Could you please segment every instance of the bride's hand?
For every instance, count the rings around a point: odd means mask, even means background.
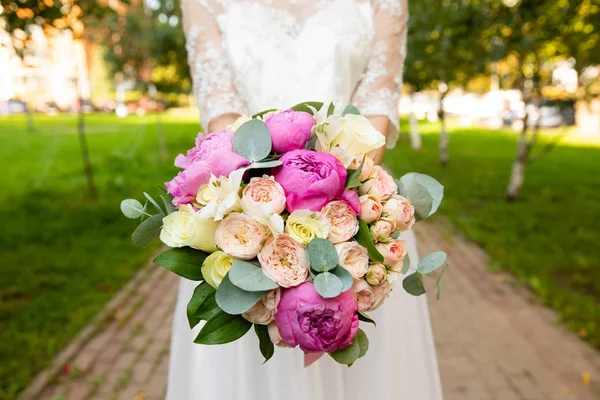
[[[373,126],[380,132],[385,136],[387,136],[388,131],[390,123],[388,117],[384,116],[371,116],[367,117]],[[385,150],[385,146],[375,151],[374,157],[374,161],[377,165],[381,164],[384,156]]]
[[[240,116],[239,114],[226,114],[218,117],[212,120],[211,121],[208,126],[210,132],[217,132],[225,129],[229,126],[233,124]]]

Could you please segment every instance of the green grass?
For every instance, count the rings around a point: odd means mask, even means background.
[[[0,222],[0,399],[14,398],[37,372],[47,364],[133,274],[149,256],[150,249],[135,249],[130,242],[130,234],[137,223],[120,216],[119,203],[123,198],[134,197],[141,199],[142,190],[158,196],[161,192],[157,185],[171,178],[176,170],[171,163],[176,154],[192,146],[199,125],[191,118],[178,119],[170,116],[164,124],[169,152],[169,161],[161,160],[154,116],[121,120],[108,115],[90,115],[86,117],[88,125],[88,141],[99,197],[95,202],[88,197],[81,163],[75,116],[35,117],[36,131],[27,133],[23,117],[0,117]]]
[[[398,177],[409,170],[425,173],[438,179],[445,187],[445,198],[439,212],[448,217],[456,228],[485,249],[492,257],[494,264],[512,273],[535,292],[543,302],[558,310],[565,324],[595,346],[600,348],[600,314],[599,309],[600,289],[600,149],[596,147],[560,145],[546,156],[528,167],[520,198],[515,203],[505,203],[503,198],[516,148],[517,135],[507,131],[488,131],[481,129],[455,128],[450,137],[450,164],[442,169],[437,162],[437,125],[423,125],[423,149],[419,152],[411,151],[407,140],[401,141],[394,152],[386,156],[386,163]]]

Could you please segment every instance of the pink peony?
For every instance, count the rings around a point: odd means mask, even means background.
[[[342,163],[331,154],[305,150],[294,150],[283,155],[280,159],[283,165],[275,169],[274,177],[286,191],[287,209],[290,213],[299,209],[306,209],[314,211],[319,211],[329,202],[341,196],[344,191],[347,176],[347,172]]]
[[[316,291],[312,283],[306,282],[298,286],[282,291],[281,299],[275,317],[275,321],[282,339],[291,347],[299,346],[304,352],[309,353],[329,352],[346,347],[350,344],[358,329],[359,323],[357,314],[358,306],[354,294],[351,290],[342,293],[334,298],[324,299]]]
[[[307,279],[309,274],[309,265],[307,255],[303,246],[288,235],[284,234],[274,237],[269,238],[258,254],[258,259],[263,271],[266,275],[280,286],[285,288],[299,285]]]
[[[330,229],[329,230],[328,240],[335,244],[347,241],[353,237],[357,232],[359,228],[359,223],[354,212],[347,202],[338,200],[329,203],[323,208],[320,216],[320,220],[328,224]]]
[[[265,122],[271,133],[273,151],[278,154],[282,154],[299,149],[303,149],[308,141],[310,140],[312,127],[314,126],[315,122],[314,118],[308,113],[304,112],[290,110],[286,110],[269,116]]]

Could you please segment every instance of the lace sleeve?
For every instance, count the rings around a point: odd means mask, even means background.
[[[391,122],[387,140],[388,148],[394,147],[398,138],[399,123],[398,118],[398,105],[399,95],[402,84],[402,73],[406,52],[406,40],[408,16],[407,0],[373,0],[375,36],[373,46],[366,71],[353,96],[352,103],[358,107],[364,115],[378,115],[387,116]]]
[[[238,114],[243,115],[247,114],[245,105],[236,91],[221,38],[221,32],[215,16],[217,4],[212,5],[210,0],[181,0],[184,32],[186,36],[186,48],[188,55],[188,61],[193,82],[193,88],[200,111],[200,117],[204,132],[208,132],[208,126],[210,121],[222,115],[229,114]]]

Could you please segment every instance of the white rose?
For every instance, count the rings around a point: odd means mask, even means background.
[[[299,242],[306,245],[315,238],[327,238],[329,234],[329,226],[327,223],[320,220],[318,214],[312,211],[306,210],[296,210],[290,214],[286,222],[285,233],[287,234]]]
[[[182,247],[187,246],[209,252],[213,252],[217,250],[215,240],[215,233],[220,223],[215,221],[211,218],[201,218],[191,205],[187,204],[181,206],[178,211],[172,213],[163,218],[163,225],[160,235],[160,240],[170,247]]]
[[[204,261],[201,268],[202,274],[206,282],[214,288],[218,288],[224,277],[229,271],[232,265],[234,258],[231,256],[221,251],[216,251],[207,257]]]
[[[367,154],[385,145],[385,136],[374,127],[367,118],[361,115],[348,114],[342,117],[340,116],[331,116],[322,127],[322,141],[328,144],[330,150],[336,147],[340,147],[345,150],[353,154]]]
[[[351,274],[354,279],[359,279],[366,274],[369,264],[368,250],[356,242],[352,241],[336,244],[335,246],[339,259],[339,264]]]

